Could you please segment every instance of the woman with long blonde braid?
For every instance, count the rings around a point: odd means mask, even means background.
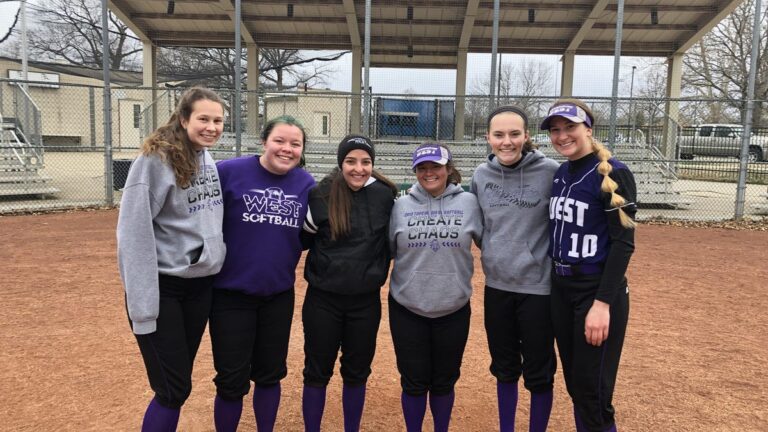
[[[555,173],[550,204],[550,255],[553,261],[551,302],[553,324],[567,389],[572,399],[577,432],[616,431],[612,398],[629,314],[629,292],[625,273],[634,249],[636,187],[633,175],[626,165],[612,157],[611,152],[593,138],[594,114],[581,100],[564,99],[556,101],[541,125],[541,130],[548,130],[553,147],[568,160]]]

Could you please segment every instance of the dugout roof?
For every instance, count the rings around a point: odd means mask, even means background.
[[[371,17],[371,67],[457,68],[457,52],[490,53],[492,44],[493,1],[467,0],[372,0]],[[613,55],[618,3],[609,0],[521,1],[502,0],[500,10],[498,52],[538,54]],[[254,43],[261,48],[345,50],[364,46],[365,0],[241,0],[241,31],[243,44]],[[625,0],[623,21],[622,56],[665,57],[683,53],[739,5],[742,0]],[[234,0],[109,0],[109,8],[141,38],[160,46],[234,47]]]

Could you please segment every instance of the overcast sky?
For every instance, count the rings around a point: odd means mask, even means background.
[[[0,0],[0,37],[4,35],[7,31],[8,27],[12,24],[15,14],[18,9],[20,2],[13,1],[11,2],[3,2],[3,0]]]
[[[391,69],[379,69],[370,70],[370,84],[374,93],[401,93],[406,92],[420,94],[450,95],[455,93],[455,80],[456,74],[455,70]],[[577,56],[575,63],[575,72],[574,95],[611,96],[611,85],[613,74],[613,57]],[[467,91],[471,90],[473,83],[479,78],[487,78],[490,74],[491,58],[490,54],[468,54]],[[351,91],[351,55],[346,55],[334,64],[333,68],[336,72],[331,78],[326,86],[333,90]],[[503,55],[502,60],[505,64],[526,59],[540,61],[550,70],[553,77],[559,77],[560,67],[559,56],[553,55]],[[0,0],[0,37],[5,35],[21,2]],[[628,95],[629,82],[632,64],[637,65],[642,63],[640,59],[624,58],[620,69],[619,78],[622,82],[619,87],[619,96]],[[552,89],[547,91],[548,96],[559,93],[559,78],[556,83],[552,83]],[[639,66],[635,80],[635,90],[642,79],[642,68]],[[28,20],[33,20],[33,12],[28,10]]]

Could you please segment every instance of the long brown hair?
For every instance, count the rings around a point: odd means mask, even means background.
[[[170,165],[174,173],[177,185],[183,187],[188,185],[198,169],[198,161],[193,145],[189,140],[187,132],[183,126],[182,121],[189,122],[194,107],[194,103],[201,100],[208,100],[220,104],[224,109],[224,103],[216,93],[208,89],[200,87],[193,87],[183,93],[174,111],[168,121],[150,134],[144,141],[141,148],[141,153],[146,156],[156,154]]]
[[[617,208],[621,223],[626,228],[633,228],[637,225],[635,221],[630,218],[622,208],[626,203],[626,199],[617,193],[618,185],[609,175],[614,167],[607,161],[612,157],[612,153],[600,142],[590,135],[593,152],[600,161],[597,171],[604,176],[601,185],[601,191],[611,194],[611,206]],[[593,126],[595,125],[595,118],[593,112],[582,100],[569,98],[567,99],[559,99],[552,105],[572,104],[582,108],[588,116]]]
[[[330,182],[330,187],[328,196],[323,197],[328,204],[328,214],[332,240],[337,240],[349,234],[351,226],[350,220],[350,216],[352,204],[352,191],[344,179],[340,168],[336,168],[320,182],[325,183]],[[398,192],[397,186],[385,176],[374,169],[371,176],[383,183],[392,190],[394,199]]]

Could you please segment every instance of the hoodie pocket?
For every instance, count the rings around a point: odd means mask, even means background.
[[[413,273],[408,281],[403,287],[400,293],[400,303],[415,312],[429,314],[450,313],[460,308],[469,301],[470,289],[462,287],[454,273],[417,272]]]
[[[223,264],[226,252],[226,246],[223,240],[223,234],[207,238],[203,240],[202,250],[198,252],[199,256],[196,261],[190,264],[184,275],[189,278],[208,276],[219,272]]]
[[[507,238],[503,237],[491,240],[482,260],[487,278],[509,284],[520,284],[539,283],[542,278],[542,263],[533,256],[527,242],[512,241]]]

